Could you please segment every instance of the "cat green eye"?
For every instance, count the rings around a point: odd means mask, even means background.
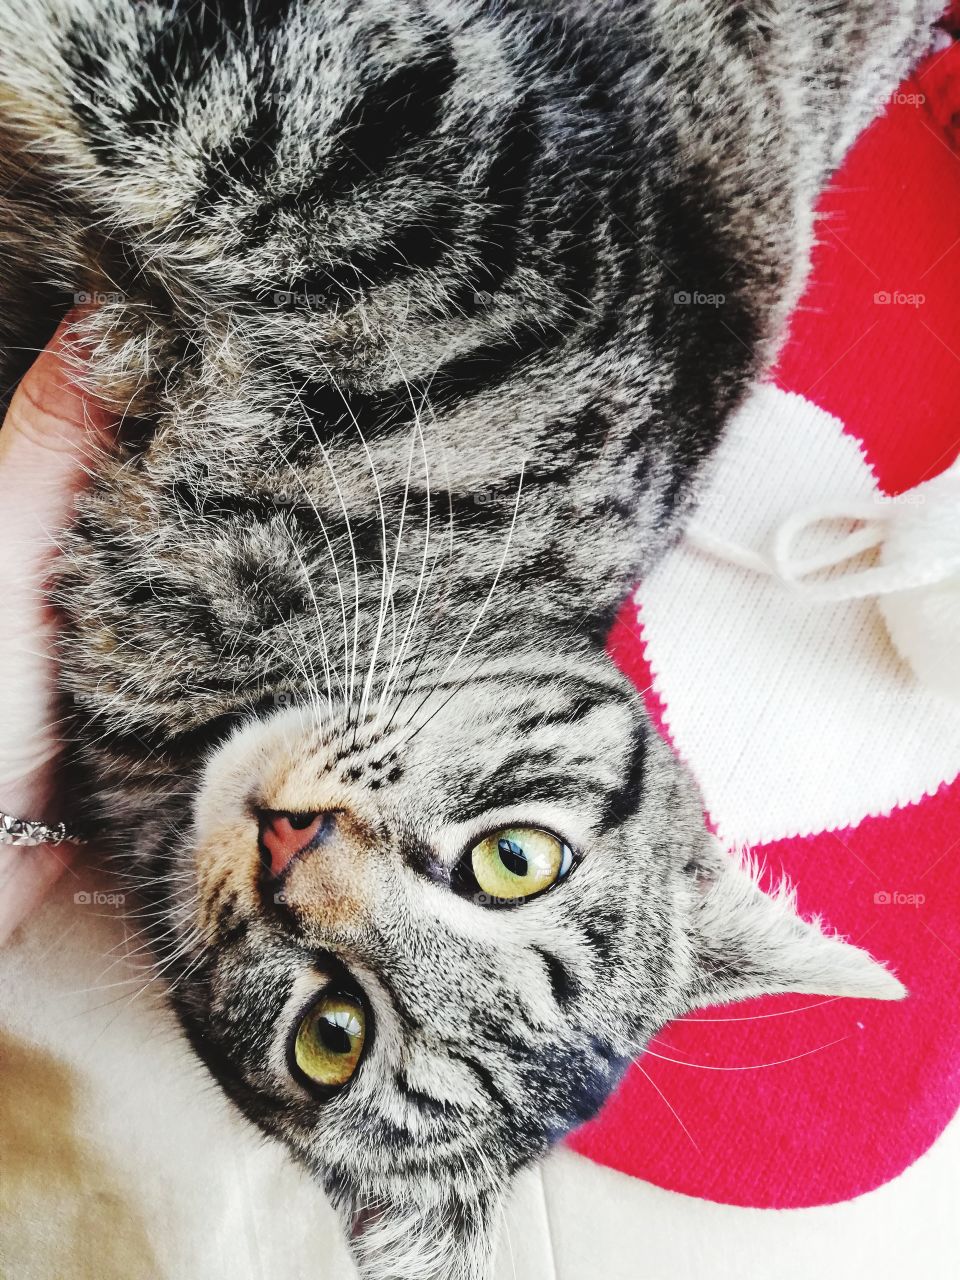
[[[346,993],[334,991],[324,994],[302,1019],[297,1030],[294,1046],[294,1058],[299,1069],[312,1081],[322,1086],[333,1088],[344,1085],[354,1075],[363,1051],[366,1034],[366,1016],[364,1008],[357,998]]]
[[[573,863],[572,852],[558,837],[547,831],[538,828],[519,827],[499,830],[481,841],[470,851],[470,864],[474,879],[482,894],[493,900],[507,902],[518,901],[542,892],[567,874]]]

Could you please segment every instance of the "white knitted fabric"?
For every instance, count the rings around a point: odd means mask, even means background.
[[[670,737],[699,780],[709,812],[722,839],[750,844],[855,825],[862,819],[920,799],[960,773],[960,707],[919,682],[894,649],[876,602],[869,598],[832,602],[791,591],[776,579],[718,560],[684,541],[635,594],[656,690],[663,696]],[[860,508],[875,502],[878,514],[890,500],[881,493],[858,445],[836,419],[798,395],[767,385],[758,388],[732,423],[696,516],[696,525],[720,541],[763,553],[779,526],[798,511],[848,503]],[[806,531],[799,552],[813,558],[838,539],[838,529],[824,525]]]

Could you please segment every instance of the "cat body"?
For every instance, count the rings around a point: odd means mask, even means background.
[[[9,387],[71,300],[97,392],[125,416],[121,447],[80,502],[55,589],[65,620],[62,678],[94,821],[117,868],[137,888],[174,1008],[199,1055],[243,1111],[315,1173],[342,1211],[362,1273],[371,1280],[476,1280],[487,1273],[499,1203],[513,1173],[595,1112],[656,1029],[696,1005],[780,990],[897,997],[900,984],[864,954],[796,918],[786,897],[771,898],[707,836],[695,787],[647,722],[641,698],[604,655],[605,633],[625,593],[671,546],[729,415],[775,354],[807,269],[817,195],[847,149],[930,42],[937,7],[926,0],[591,3],[586,0],[330,0],[182,5],[73,0],[23,7],[0,0],[0,382]],[[353,1074],[340,1087],[320,1081],[315,1011],[324,998]],[[507,889],[556,860],[535,892],[511,897],[484,890],[486,857]]]

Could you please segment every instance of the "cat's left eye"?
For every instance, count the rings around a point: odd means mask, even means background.
[[[297,1067],[312,1082],[326,1088],[339,1088],[350,1080],[359,1065],[366,1038],[366,1012],[360,1000],[353,994],[335,990],[325,992],[300,1021],[294,1041],[293,1054]]]
[[[545,891],[565,876],[573,866],[573,856],[569,847],[552,832],[532,827],[503,828],[486,837],[472,848],[464,861],[463,872],[474,883],[488,905],[511,905]]]

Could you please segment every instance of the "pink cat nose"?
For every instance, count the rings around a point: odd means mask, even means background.
[[[280,876],[295,857],[321,841],[335,820],[335,815],[329,812],[309,813],[296,813],[261,810],[259,814],[259,849],[264,865],[272,876]]]

